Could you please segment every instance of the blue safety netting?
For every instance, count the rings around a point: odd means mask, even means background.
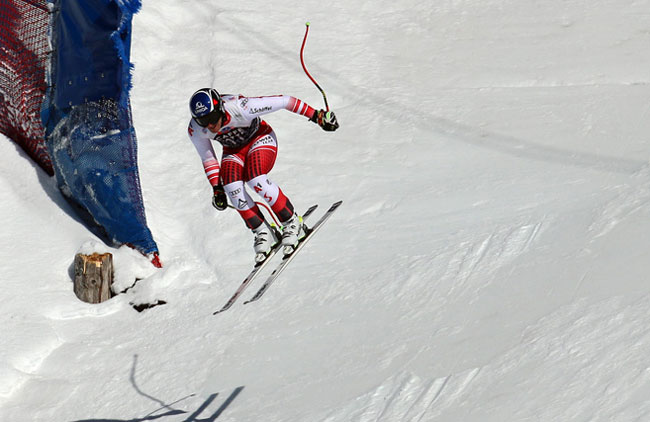
[[[41,114],[45,130],[46,144],[52,159],[58,187],[64,195],[111,243],[131,245],[146,255],[158,251],[146,222],[137,163],[137,141],[132,122],[129,94],[131,83],[130,43],[132,15],[140,9],[141,1],[115,0],[50,0],[52,7],[51,38],[53,49],[48,83],[49,87]]]

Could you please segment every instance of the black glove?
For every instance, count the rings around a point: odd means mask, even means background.
[[[330,111],[326,111],[321,109],[321,110],[315,112],[310,120],[313,122],[318,124],[323,130],[328,131],[335,131],[339,126],[334,112]]]
[[[223,185],[219,184],[213,187],[214,194],[212,200],[212,204],[217,210],[222,211],[226,209],[228,205],[227,201],[227,197],[224,190]]]

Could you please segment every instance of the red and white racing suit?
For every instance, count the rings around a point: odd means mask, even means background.
[[[189,123],[188,132],[190,138],[201,158],[206,176],[213,187],[222,183],[231,203],[240,214],[249,228],[257,228],[264,220],[263,214],[245,189],[245,183],[265,200],[281,222],[286,221],[294,215],[293,205],[278,186],[268,178],[268,174],[273,167],[277,154],[277,139],[273,130],[260,116],[284,109],[311,118],[315,111],[310,105],[294,97],[285,95],[256,97],[247,97],[239,95],[222,95],[225,114],[221,128],[216,134],[200,126],[192,118]],[[212,144],[213,139],[223,146],[222,160],[220,165]]]

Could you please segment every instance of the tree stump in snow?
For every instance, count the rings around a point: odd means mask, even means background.
[[[74,264],[74,291],[77,297],[81,300],[88,303],[100,303],[112,298],[111,287],[113,280],[113,269],[112,254],[108,253],[103,254],[93,253],[92,255],[76,254]]]

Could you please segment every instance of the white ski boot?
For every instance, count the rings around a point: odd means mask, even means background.
[[[278,236],[276,230],[265,222],[263,222],[260,226],[252,230],[255,236],[254,241],[254,249],[256,253],[255,260],[258,264],[265,260],[272,249],[278,242]]]
[[[306,233],[302,218],[295,213],[290,219],[282,223],[282,239],[283,253],[286,255],[291,254],[301,239],[305,237]]]

